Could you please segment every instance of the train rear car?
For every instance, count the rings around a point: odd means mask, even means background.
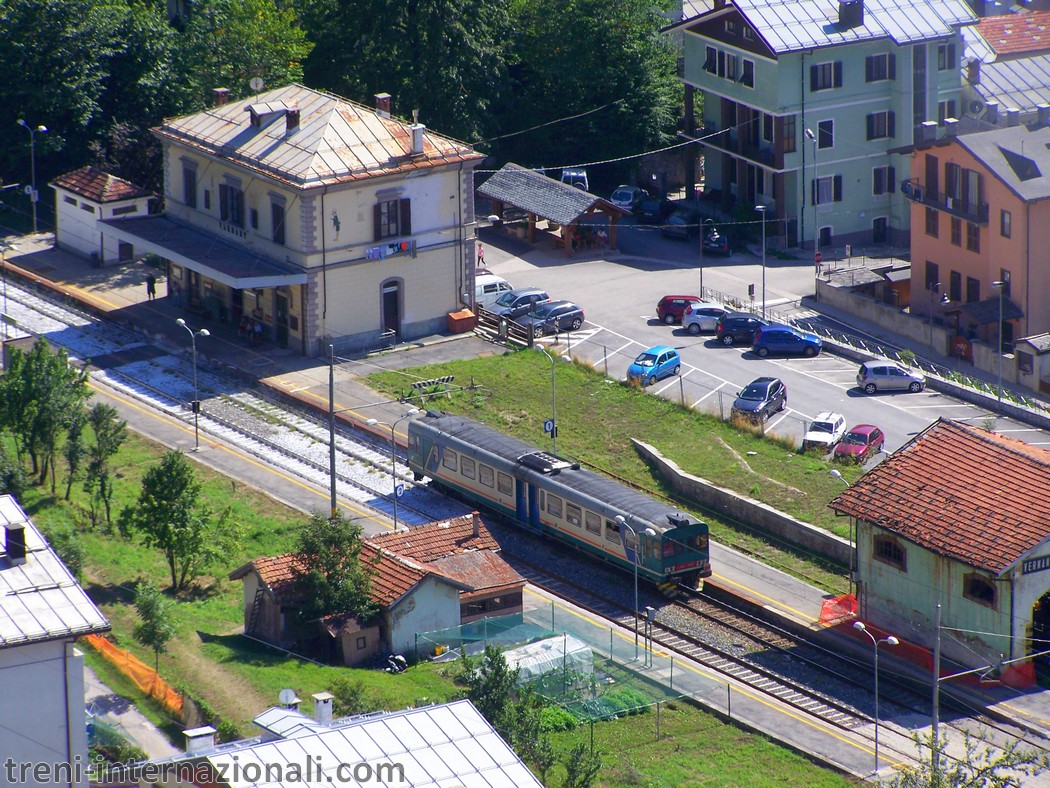
[[[711,575],[707,525],[689,515],[626,486],[467,418],[434,412],[408,423],[408,463],[417,478],[429,477],[433,484],[512,520],[516,525],[570,544],[598,558],[645,577],[666,589],[680,582],[694,587],[700,579]]]

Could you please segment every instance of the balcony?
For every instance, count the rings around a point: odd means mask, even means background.
[[[958,198],[949,196],[939,192],[932,192],[928,190],[916,179],[910,179],[901,182],[901,191],[908,199],[932,208],[946,212],[953,216],[974,224],[987,225],[989,220],[989,203],[968,203]]]
[[[782,161],[778,163],[775,149],[772,143],[764,141],[754,144],[748,142],[744,136],[740,134],[736,127],[721,130],[714,124],[706,120],[703,129],[699,131],[698,135],[705,137],[704,144],[711,147],[764,166],[778,170],[783,169]]]

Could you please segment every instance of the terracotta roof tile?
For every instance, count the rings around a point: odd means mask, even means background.
[[[433,561],[428,565],[445,576],[457,580],[477,591],[512,585],[523,585],[525,581],[512,567],[497,554],[489,550],[455,554]]]
[[[1050,11],[1037,11],[1028,13],[989,16],[982,19],[977,26],[978,31],[992,49],[999,55],[1024,53],[1028,54],[1050,49]]]
[[[474,513],[444,521],[436,522],[406,530],[381,534],[369,539],[372,544],[422,563],[428,563],[452,554],[471,550],[500,550],[499,544],[493,537],[478,514]],[[474,517],[478,517],[479,536],[474,536]]]
[[[1000,574],[1050,534],[1050,498],[1045,494],[1050,484],[1050,452],[1008,437],[942,418],[830,502],[833,510],[874,523],[921,546],[968,565]]]
[[[87,166],[82,168],[56,177],[50,184],[70,191],[97,203],[105,203],[132,199],[147,196],[150,192],[134,184],[91,166]]]

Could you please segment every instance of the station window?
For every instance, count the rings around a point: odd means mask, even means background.
[[[490,488],[494,488],[494,470],[489,466],[483,464],[479,464],[478,473],[479,482],[483,485]]]
[[[366,637],[358,637],[356,640],[356,649],[360,650],[365,648],[367,643]]]
[[[874,539],[874,557],[875,559],[894,566],[902,571],[906,571],[906,554],[904,550],[896,539],[892,537],[881,536]]]
[[[442,465],[447,469],[455,471],[458,467],[458,455],[453,451],[447,449],[443,452],[442,461]]]
[[[510,495],[513,491],[513,486],[512,479],[509,475],[502,473],[497,473],[497,480],[498,490],[501,494]]]
[[[611,520],[605,520],[605,538],[611,542],[620,542],[620,528],[619,524]]]
[[[601,533],[601,519],[597,514],[590,512],[585,512],[585,524],[586,530],[597,535]]]
[[[469,479],[474,479],[476,474],[476,467],[475,462],[473,459],[466,457],[461,457],[461,462],[460,469],[463,476]]]
[[[582,512],[581,508],[571,503],[566,503],[566,520],[572,525],[579,527],[582,523]]]
[[[996,599],[996,591],[994,583],[988,578],[980,574],[972,573],[964,576],[964,597],[972,601],[982,604],[994,607]]]
[[[560,519],[562,515],[563,502],[560,497],[552,495],[548,495],[546,509],[549,514]]]

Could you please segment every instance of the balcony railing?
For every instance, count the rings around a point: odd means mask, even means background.
[[[971,203],[965,202],[961,199],[939,192],[927,190],[917,179],[910,179],[901,182],[901,192],[908,198],[929,207],[944,211],[959,218],[975,224],[987,225],[989,220],[989,203]]]
[[[704,144],[769,167],[780,169],[782,165],[777,165],[775,148],[771,143],[764,141],[754,144],[747,141],[741,136],[736,128],[724,129],[720,134],[718,127],[708,121],[698,134],[706,138]]]

